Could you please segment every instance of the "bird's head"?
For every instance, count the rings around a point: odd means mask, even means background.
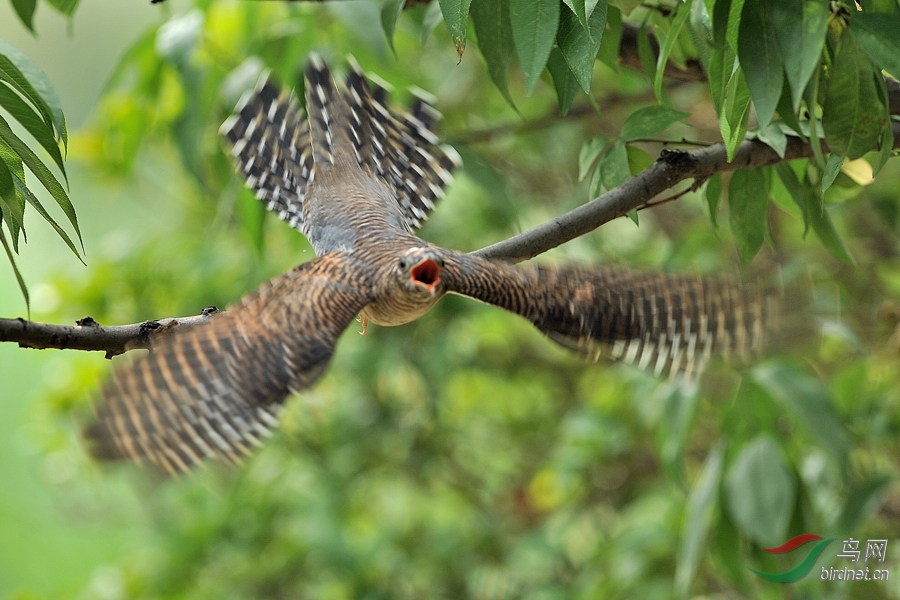
[[[395,269],[401,285],[412,294],[424,296],[438,296],[443,293],[444,283],[441,277],[444,261],[439,254],[428,248],[417,247],[409,249],[398,258]]]

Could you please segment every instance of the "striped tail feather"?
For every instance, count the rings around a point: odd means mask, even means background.
[[[220,132],[247,185],[265,205],[281,219],[302,232],[307,233],[303,222],[304,204],[308,189],[315,175],[309,127],[302,110],[291,95],[280,90],[276,84],[264,76],[254,91],[242,98],[235,110],[235,114],[222,125]]]
[[[441,144],[434,130],[442,115],[420,93],[405,114],[397,115],[386,106],[387,92],[383,86],[373,83],[371,87],[358,64],[351,59],[350,68],[346,78],[347,99],[353,118],[351,123],[354,130],[351,135],[357,146],[357,156],[363,166],[368,167],[374,174],[383,178],[393,190],[410,230],[419,228],[453,179],[452,172],[461,165],[461,158],[452,147]]]

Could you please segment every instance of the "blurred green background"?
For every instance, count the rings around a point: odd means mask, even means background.
[[[825,200],[858,265],[841,264],[809,236],[780,183],[774,187],[769,240],[761,261],[777,259],[787,276],[809,281],[825,325],[822,337],[745,370],[722,365],[698,388],[663,382],[624,366],[585,364],[547,341],[522,320],[457,297],[445,298],[430,314],[405,327],[347,331],[328,374],[315,389],[291,400],[280,432],[240,470],[211,465],[194,477],[170,482],[134,466],[100,467],[87,460],[76,433],[111,366],[100,354],[0,348],[0,597],[8,598],[861,598],[900,597],[900,538],[898,321],[900,292],[898,166],[893,163],[865,189],[841,173]],[[34,38],[0,1],[0,35],[34,59],[54,82],[72,134],[67,163],[71,194],[83,230],[87,268],[81,265],[46,224],[33,217],[17,263],[30,285],[32,319],[65,324],[88,315],[107,325],[197,313],[210,303],[223,307],[268,278],[313,256],[303,237],[264,213],[233,173],[215,131],[264,64],[285,82],[295,83],[308,51],[316,49],[336,68],[347,53],[395,86],[395,102],[407,100],[414,84],[437,95],[447,139],[463,154],[465,168],[420,235],[442,245],[471,251],[545,221],[588,200],[589,183],[577,181],[581,143],[597,134],[616,136],[629,112],[655,102],[646,75],[596,64],[593,91],[603,111],[555,119],[556,97],[547,80],[527,99],[521,77],[511,79],[518,115],[493,87],[474,46],[459,60],[442,24],[428,37],[433,10],[420,6],[401,16],[392,53],[379,26],[378,4],[357,1],[312,6],[270,2],[83,2],[70,21],[40,5]],[[546,263],[573,261],[716,273],[733,271],[737,262],[728,228],[711,226],[702,196],[696,193],[640,215],[640,227],[623,218],[539,258]],[[760,551],[802,532],[835,538],[816,567],[850,566],[835,557],[842,539],[887,539],[888,583],[819,582],[817,572],[791,586],[766,582],[746,570],[785,571],[800,559]],[[665,136],[717,141],[718,127],[703,85],[676,84],[669,89],[674,106],[693,115]],[[26,316],[24,303],[7,263],[0,261],[0,316]]]

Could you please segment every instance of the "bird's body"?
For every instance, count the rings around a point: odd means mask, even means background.
[[[440,146],[432,130],[438,114],[421,99],[401,118],[384,107],[384,89],[371,90],[359,68],[352,67],[341,94],[321,59],[312,57],[306,71],[307,119],[294,99],[265,81],[223,126],[226,141],[248,185],[268,208],[307,236],[318,257],[260,287],[205,326],[174,334],[157,343],[152,352],[115,373],[88,433],[98,457],[145,459],[174,474],[213,456],[236,462],[276,424],[279,407],[290,393],[309,388],[324,371],[339,336],[356,315],[382,325],[400,325],[421,317],[447,292],[469,296],[525,317],[557,343],[595,358],[601,353],[665,374],[699,374],[713,353],[748,355],[760,349],[777,301],[758,289],[727,280],[632,272],[606,268],[522,268],[439,247],[413,235],[432,207],[460,160],[453,149]]]

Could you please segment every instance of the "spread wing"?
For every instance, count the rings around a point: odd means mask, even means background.
[[[530,266],[520,268],[467,255],[458,255],[445,266],[444,275],[448,290],[495,305],[525,317],[557,343],[596,360],[601,355],[631,363],[659,374],[697,376],[704,370],[713,354],[745,360],[760,353],[778,321],[780,301],[777,290],[768,291],[756,285],[745,285],[730,279],[629,271],[611,268],[567,268],[553,269]]]
[[[118,370],[103,391],[103,401],[95,408],[96,420],[85,430],[95,456],[102,459],[130,458],[141,464],[145,459],[171,474],[186,470],[213,456],[235,463],[277,425],[280,408],[288,394],[311,387],[326,368],[340,334],[370,300],[370,284],[344,255],[329,254],[302,265],[270,281],[225,312],[215,316],[205,325],[173,334],[155,345],[153,351]]]

